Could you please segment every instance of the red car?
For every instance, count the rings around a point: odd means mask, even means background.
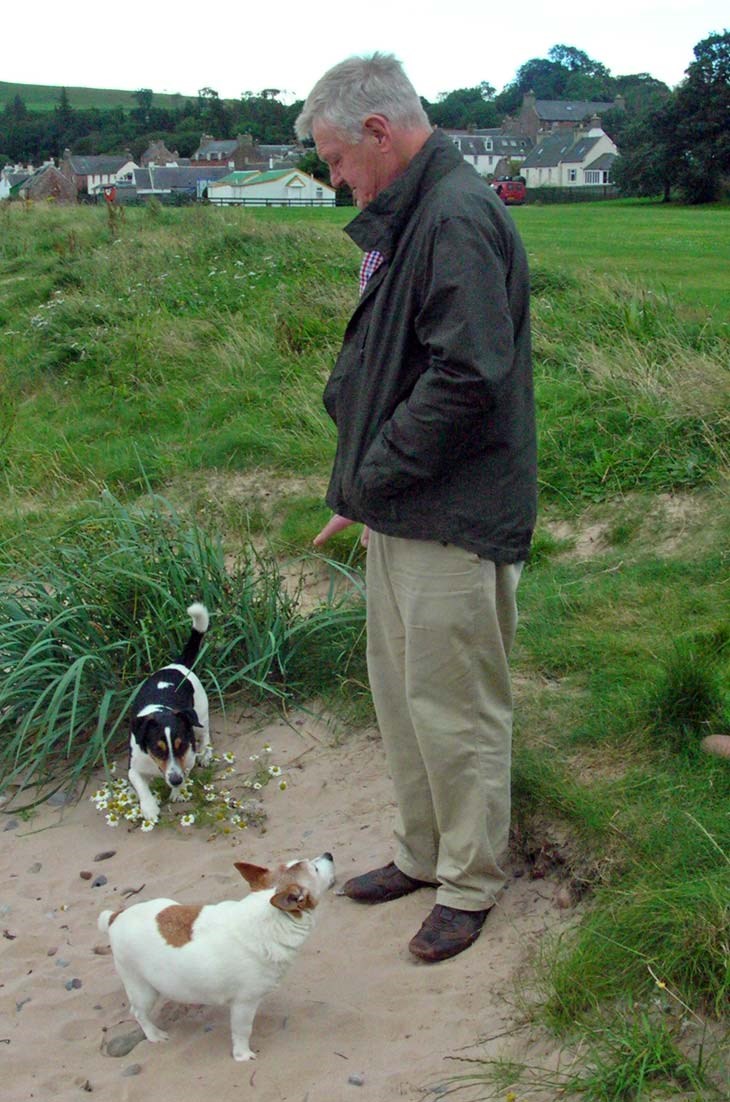
[[[520,205],[525,203],[526,199],[526,188],[525,181],[520,177],[515,178],[509,177],[501,177],[493,181],[491,186],[501,198],[506,205]]]

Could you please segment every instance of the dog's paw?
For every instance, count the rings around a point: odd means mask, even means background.
[[[197,755],[197,760],[200,765],[205,766],[209,765],[213,756],[213,749],[211,745],[206,745]]]
[[[233,1049],[233,1055],[234,1059],[240,1062],[252,1060],[256,1058],[255,1054],[251,1049],[246,1046],[235,1046]]]
[[[159,818],[159,804],[155,801],[144,800],[140,802],[140,809],[144,819],[150,822],[156,823]]]
[[[184,799],[183,794],[181,790],[182,786],[178,787],[172,787],[170,790],[170,798],[169,796],[171,802],[177,802]]]
[[[146,1025],[143,1029],[147,1040],[152,1043],[157,1043],[167,1041],[169,1038],[169,1034],[165,1031],[161,1030],[156,1027],[151,1025]]]

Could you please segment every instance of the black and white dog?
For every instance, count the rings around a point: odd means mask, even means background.
[[[192,621],[191,633],[179,660],[158,670],[143,682],[134,701],[134,713],[131,723],[129,755],[129,780],[138,795],[143,816],[152,823],[158,819],[160,805],[150,789],[147,778],[162,774],[170,787],[171,799],[180,799],[180,788],[198,758],[205,765],[212,756],[209,731],[208,698],[200,680],[191,669],[209,625],[209,614],[204,604],[194,603],[186,610]],[[195,740],[199,731],[199,745]]]

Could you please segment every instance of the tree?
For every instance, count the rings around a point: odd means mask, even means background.
[[[220,98],[218,92],[211,88],[205,87],[198,91],[198,101],[202,125],[217,138],[224,139],[229,135],[230,127],[229,113],[224,102]]]
[[[707,37],[694,48],[695,59],[688,68],[686,80],[669,94],[663,104],[636,117],[622,132],[620,146],[622,155],[615,165],[614,176],[622,191],[634,195],[661,195],[667,202],[674,187],[688,203],[711,202],[719,196],[724,178],[730,176],[730,32]]]
[[[431,122],[439,127],[459,129],[496,127],[501,121],[495,109],[494,102],[495,89],[485,81],[474,87],[458,89],[448,93],[441,94],[437,103],[428,106],[427,113]]]
[[[29,117],[29,112],[24,101],[20,95],[16,94],[11,101],[7,103],[3,111],[3,116],[10,122],[15,123],[23,121]]]
[[[686,201],[693,203],[709,202],[719,197],[723,181],[730,173],[730,32],[726,31],[722,34],[712,34],[693,47],[695,60],[688,66],[686,79],[675,92],[678,124],[677,140],[683,148],[681,190]]]
[[[682,170],[681,146],[677,142],[676,103],[671,100],[657,111],[649,112],[629,123],[622,134],[620,155],[612,169],[612,178],[623,194],[641,197],[653,197],[661,194],[663,202],[670,201],[672,188],[680,181]]]

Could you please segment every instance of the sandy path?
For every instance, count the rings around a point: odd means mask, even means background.
[[[430,888],[384,906],[366,907],[330,893],[321,906],[318,924],[280,987],[263,1001],[253,1028],[252,1045],[259,1054],[255,1062],[240,1065],[231,1059],[227,1013],[222,1009],[163,1005],[160,1019],[172,1032],[168,1044],[138,1043],[128,1054],[114,1058],[104,1051],[109,1039],[135,1030],[111,958],[93,951],[104,942],[95,927],[100,909],[119,906],[126,890],[144,888],[133,899],[170,896],[182,902],[214,901],[240,894],[245,889],[231,862],[244,858],[260,863],[332,851],[339,880],[389,859],[394,804],[379,741],[371,732],[350,736],[338,747],[324,728],[301,718],[253,730],[250,718],[213,725],[216,750],[234,749],[238,764],[268,741],[289,785],[284,793],[270,785],[263,793],[268,816],[266,828],[209,840],[205,831],[110,829],[88,799],[62,809],[45,808],[28,821],[8,813],[0,818],[0,1060],[5,1102],[53,1098],[62,1102],[95,1093],[108,1102],[212,1098],[277,1102],[383,1102],[439,1097],[446,1079],[467,1069],[451,1057],[505,1054],[524,1057],[525,1035],[512,1032],[519,1017],[515,1007],[522,976],[544,934],[571,919],[553,903],[554,885],[520,876],[513,879],[476,945],[453,960],[429,967],[414,960],[405,947],[434,901]],[[108,878],[99,888],[78,874],[85,870]],[[117,853],[101,863],[93,858],[111,848]]]

